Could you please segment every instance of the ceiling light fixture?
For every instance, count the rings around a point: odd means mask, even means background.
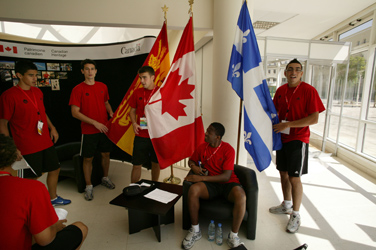
[[[267,30],[279,24],[279,22],[275,22],[261,21],[257,21],[253,23],[254,30],[255,29],[262,29]]]

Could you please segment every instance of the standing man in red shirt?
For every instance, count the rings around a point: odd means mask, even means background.
[[[148,132],[148,125],[145,114],[145,107],[151,97],[156,91],[159,88],[154,84],[155,72],[153,68],[149,66],[143,66],[138,71],[141,83],[143,87],[136,89],[130,99],[130,104],[131,108],[130,113],[130,117],[135,135],[133,152],[132,157],[132,161],[133,167],[131,175],[131,183],[134,183],[140,180],[141,174],[141,166],[151,160],[152,167],[151,172],[152,181],[158,181],[160,173],[160,169],[157,157]]]
[[[291,214],[286,229],[287,232],[294,233],[299,229],[301,222],[299,211],[302,200],[303,192],[303,188],[300,177],[308,172],[308,152],[310,133],[309,126],[318,123],[319,113],[323,112],[325,108],[315,88],[307,83],[300,81],[303,74],[302,64],[296,59],[292,59],[287,65],[284,73],[288,82],[277,89],[273,101],[279,116],[280,123],[273,126],[274,131],[278,133],[282,133],[282,149],[277,151],[276,165],[280,173],[282,190],[283,191],[284,201],[280,205],[270,208],[269,211],[276,214]]]
[[[91,182],[92,167],[92,163],[96,150],[101,151],[103,173],[102,184],[103,185],[110,189],[114,189],[115,185],[108,177],[110,161],[110,153],[112,146],[112,144],[105,134],[108,130],[105,124],[108,122],[108,115],[113,116],[113,112],[110,104],[109,103],[109,96],[107,86],[103,83],[95,81],[95,77],[97,72],[95,60],[86,59],[81,62],[81,71],[85,78],[84,82],[81,83],[74,87],[72,91],[69,103],[73,117],[79,119],[81,122],[82,137],[81,154],[83,157],[83,169],[86,185],[84,197],[89,201],[93,199],[93,186]]]
[[[207,129],[205,135],[205,142],[198,147],[190,158],[188,164],[194,174],[187,176],[184,180],[195,183],[190,187],[188,194],[188,205],[192,226],[182,243],[183,249],[189,249],[193,247],[194,243],[202,237],[201,231],[199,225],[199,215],[200,199],[211,199],[220,196],[224,197],[231,202],[234,203],[232,227],[227,240],[228,245],[232,248],[238,247],[241,244],[238,232],[245,214],[246,206],[246,196],[237,176],[235,175],[234,170],[235,151],[231,145],[221,140],[226,130],[221,123],[213,122]]]
[[[16,62],[15,69],[16,74],[19,79],[19,83],[2,94],[0,98],[0,133],[9,136],[8,123],[9,123],[12,136],[18,149],[24,158],[35,172],[37,176],[29,169],[23,170],[23,176],[27,178],[33,178],[40,177],[43,173],[48,172],[47,179],[47,185],[51,200],[53,205],[65,205],[72,202],[57,195],[57,186],[60,169],[58,157],[55,148],[53,144],[57,142],[59,135],[46,113],[43,101],[43,93],[39,88],[35,87],[37,83],[37,66],[30,61],[24,60]]]

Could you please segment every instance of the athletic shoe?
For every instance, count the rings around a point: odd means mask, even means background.
[[[280,205],[269,208],[269,212],[275,214],[291,214],[293,209],[292,210],[292,206],[291,208],[287,208],[284,206],[284,202],[283,201]]]
[[[63,197],[58,196],[53,200],[51,200],[51,202],[53,206],[62,205],[66,205],[71,203],[71,200],[65,199],[61,198]]]
[[[297,232],[299,228],[301,223],[301,219],[299,214],[295,215],[296,214],[291,214],[290,217],[289,221],[286,228],[286,231],[290,233],[294,233]]]
[[[89,201],[93,199],[93,190],[92,186],[91,188],[86,187],[85,190],[85,191],[84,195],[85,199]]]
[[[183,241],[182,244],[182,248],[185,249],[189,249],[193,247],[194,243],[200,239],[202,238],[201,229],[200,231],[196,233],[193,228],[190,228],[190,229],[187,235]]]
[[[102,183],[101,184],[106,187],[110,189],[114,189],[115,188],[115,184],[107,177],[108,178],[103,177],[102,179]]]
[[[245,244],[242,242],[240,242],[240,238],[237,236],[235,236],[231,237],[229,232],[228,236],[227,243],[230,248],[235,248],[239,246],[241,244]]]

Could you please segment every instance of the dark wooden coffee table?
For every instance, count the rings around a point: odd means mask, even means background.
[[[128,211],[129,231],[129,235],[140,231],[144,229],[152,227],[159,242],[161,242],[161,230],[160,228],[161,224],[167,224],[174,223],[174,206],[181,196],[183,191],[183,187],[179,185],[158,182],[154,182],[156,188],[173,193],[178,195],[174,200],[166,204],[144,197],[145,194],[135,196],[131,197],[125,197],[122,193],[110,202],[110,204],[125,207]],[[144,180],[139,181],[141,184]]]

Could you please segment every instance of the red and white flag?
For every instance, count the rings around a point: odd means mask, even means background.
[[[185,28],[168,74],[165,81],[151,98],[145,109],[145,112],[148,123],[149,134],[158,158],[161,170],[183,159],[191,156],[197,146],[204,142],[204,131],[203,124],[199,109],[196,87],[195,62],[195,52],[194,47],[192,18],[191,16],[188,23]]]

